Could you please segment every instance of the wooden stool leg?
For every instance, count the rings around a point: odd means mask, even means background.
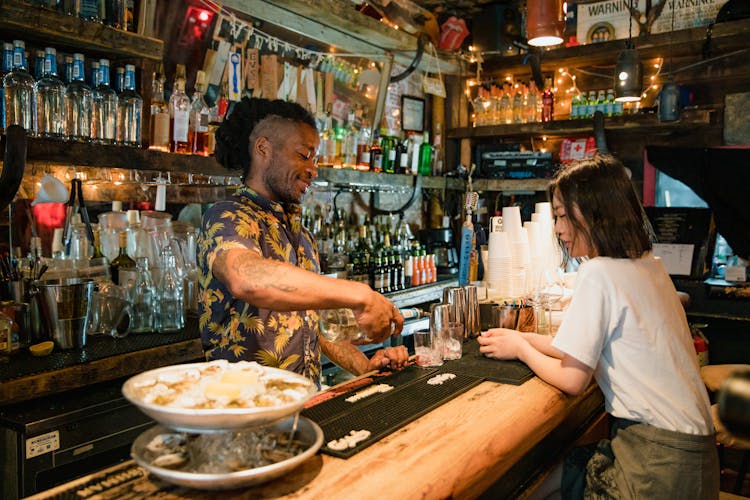
[[[734,493],[738,495],[741,493],[744,482],[744,478],[746,474],[748,467],[750,464],[750,451],[745,450],[743,453],[740,466],[737,472],[737,476],[734,489]]]

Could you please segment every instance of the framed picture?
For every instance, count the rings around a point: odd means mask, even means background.
[[[406,96],[402,96],[401,99],[402,130],[407,131],[413,131],[422,132],[424,128],[425,100],[421,98]]]

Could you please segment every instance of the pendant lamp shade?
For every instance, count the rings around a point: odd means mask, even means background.
[[[527,36],[529,45],[536,46],[549,46],[561,44],[563,41],[563,35],[565,24],[564,15],[562,5],[562,0],[527,0],[527,17],[526,24]]]
[[[643,67],[636,49],[631,46],[625,49],[619,54],[614,73],[615,95],[615,100],[622,102],[631,102],[640,101],[643,81]]]

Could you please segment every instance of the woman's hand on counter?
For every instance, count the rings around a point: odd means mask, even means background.
[[[487,331],[477,338],[480,345],[480,352],[488,357],[501,360],[510,360],[517,359],[523,344],[528,343],[521,333],[515,330],[503,328],[494,328]]]
[[[404,346],[398,346],[394,347],[390,347],[376,351],[376,352],[369,361],[368,371],[371,370],[377,370],[385,368],[400,370],[406,367],[408,362],[408,352]]]

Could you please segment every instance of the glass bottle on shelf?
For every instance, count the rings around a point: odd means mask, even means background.
[[[90,142],[100,143],[99,130],[101,118],[100,113],[100,105],[98,89],[100,74],[98,61],[91,61],[90,68],[89,78],[87,82],[92,91],[91,120],[90,126],[91,130]]]
[[[92,115],[96,117],[93,121],[97,129],[95,134],[99,142],[105,144],[114,144],[117,138],[117,127],[119,103],[119,99],[116,92],[110,87],[110,64],[108,59],[101,59],[99,63],[98,84],[96,90]]]
[[[34,89],[36,101],[36,127],[38,135],[45,138],[64,139],[66,122],[65,117],[65,86],[57,75],[56,49],[49,47],[45,49],[44,76],[36,82]]]
[[[125,67],[117,67],[115,71],[115,78],[113,82],[113,87],[118,94],[119,95],[124,89],[125,71]]]
[[[133,305],[133,313],[131,327],[130,331],[134,333],[146,333],[154,331],[154,318],[158,314],[159,302],[156,295],[156,290],[148,266],[148,259],[145,257],[139,257],[136,261],[137,274],[135,284],[132,290],[131,301]]]
[[[368,171],[370,168],[370,156],[371,134],[371,130],[367,120],[364,118],[360,129],[357,141],[357,170],[364,171]]]
[[[177,65],[177,69],[173,91],[169,102],[170,124],[170,151],[174,153],[189,154],[191,150],[188,140],[189,119],[190,109],[190,100],[185,91],[185,69],[184,65]]]
[[[162,254],[162,275],[157,290],[157,300],[159,304],[159,313],[155,322],[155,327],[158,332],[163,333],[177,332],[184,328],[185,322],[184,317],[182,281],[178,275],[175,262],[175,256],[169,248],[165,248]]]
[[[78,14],[80,18],[85,19],[90,21],[101,22],[99,0],[78,0],[76,3],[79,5],[78,10]]]
[[[343,163],[343,168],[353,169],[356,168],[357,163],[358,145],[358,138],[359,134],[354,123],[355,113],[352,109],[348,115],[347,127],[342,147]]]
[[[34,67],[34,73],[33,75],[36,81],[40,80],[44,75],[44,68],[45,52],[42,50],[37,50],[36,53]]]
[[[554,95],[552,87],[552,78],[548,77],[545,80],[545,88],[542,94],[542,122],[549,122],[554,120]]]
[[[127,0],[104,0],[104,23],[109,26],[119,29],[125,29],[125,5]]]
[[[106,258],[102,251],[101,244],[101,237],[100,230],[96,229],[93,232],[93,239],[94,237],[93,246],[93,250],[92,254],[89,258],[89,260],[106,259]]]
[[[121,269],[134,268],[136,263],[127,253],[127,231],[121,231],[118,235],[119,252],[117,257],[112,260],[110,264],[110,273],[113,283],[117,284],[121,284],[120,281],[119,272]]]
[[[12,70],[13,58],[13,45],[10,43],[3,43],[2,62],[0,66],[0,134],[4,133],[5,127],[5,120],[6,116],[5,111],[5,100],[4,77]]]
[[[84,55],[76,52],[73,56],[72,79],[66,90],[66,134],[70,140],[84,142],[88,142],[91,137],[91,112],[93,95],[91,89],[84,81]]]
[[[191,104],[191,109],[189,117],[189,138],[192,153],[203,156],[209,156],[209,151],[208,131],[209,125],[209,115],[210,111],[203,96],[205,91],[206,79],[205,72],[199,70],[196,76],[195,89]]]
[[[370,171],[377,172],[381,172],[383,165],[383,151],[381,145],[381,141],[379,136],[379,132],[376,130],[374,135],[370,149]]]
[[[62,74],[63,78],[63,82],[67,85],[72,82],[73,66],[73,59],[72,55],[64,55],[63,72]]]
[[[152,84],[152,96],[150,106],[149,149],[165,152],[169,152],[169,107],[164,98],[164,82],[161,65],[159,71],[153,73]]]
[[[124,90],[118,97],[117,133],[123,145],[135,147],[141,147],[141,132],[143,100],[139,94],[135,91],[135,66],[129,64],[125,66]]]
[[[396,141],[395,138],[390,135],[390,132],[385,131],[382,135],[381,144],[383,161],[383,166],[382,170],[387,173],[395,173],[396,151],[395,145]]]
[[[332,110],[332,106],[329,103],[325,115],[322,130],[320,135],[319,152],[319,166],[327,167],[331,167],[334,165],[336,145],[336,133],[333,127],[333,119],[331,114]]]
[[[25,44],[22,40],[13,40],[13,55],[12,70],[4,76],[3,81],[5,104],[5,126],[18,125],[24,128],[30,134],[34,135],[33,122],[34,79],[27,71],[26,67]]]
[[[423,141],[419,149],[419,156],[418,173],[424,176],[430,176],[432,169],[432,147],[429,141],[429,132],[424,132]]]

